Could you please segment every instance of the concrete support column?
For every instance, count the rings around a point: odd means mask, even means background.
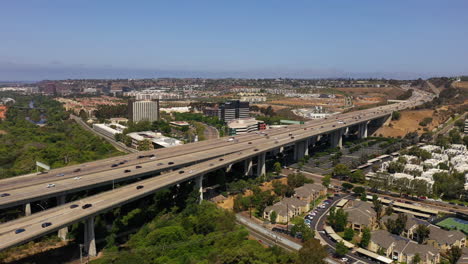
[[[195,187],[199,192],[199,202],[200,204],[203,200],[203,180],[204,176],[203,174],[199,176],[195,179],[196,183]]]
[[[359,124],[358,131],[358,138],[367,138],[368,134],[368,123],[370,122],[366,121],[368,122],[361,123]]]
[[[308,143],[309,141],[309,146],[314,147],[319,139],[319,136],[314,136],[310,138],[309,137]]]
[[[258,158],[257,167],[257,176],[267,175],[266,174],[266,169],[265,165],[266,157],[266,152],[259,154]]]
[[[308,140],[306,140],[299,142],[295,143],[294,150],[294,159],[295,161],[299,161],[301,159],[306,155],[308,155]]]
[[[341,148],[342,148],[342,141],[343,131],[342,129],[338,129],[330,134],[330,146],[334,148],[336,147]]]
[[[253,165],[252,158],[249,158],[244,161],[244,172],[245,176],[252,176],[253,172]]]
[[[95,240],[94,225],[94,217],[89,217],[85,222],[84,239],[85,251],[88,255],[92,257],[97,256],[96,244]]]
[[[68,227],[64,227],[58,231],[58,237],[63,241],[65,241],[67,238],[68,231]],[[62,195],[57,197],[57,205],[59,206],[65,204],[66,196],[64,195]]]
[[[31,214],[31,205],[32,204],[28,203],[26,204],[25,205],[25,216],[30,216]]]
[[[383,117],[383,126],[388,126],[390,124],[391,120],[392,114],[391,114],[388,116]]]
[[[232,169],[233,164],[229,164],[226,168],[226,173],[230,172]]]

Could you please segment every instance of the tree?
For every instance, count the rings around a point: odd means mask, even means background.
[[[351,182],[356,183],[364,183],[365,181],[365,176],[361,169],[360,171],[359,169],[357,170],[351,174],[350,179]]]
[[[390,204],[385,210],[385,215],[389,216],[392,215],[393,211],[394,213],[393,205]]]
[[[346,255],[347,254],[349,250],[345,245],[343,241],[340,241],[340,242],[336,244],[336,247],[335,252],[338,257],[342,257]]]
[[[392,120],[399,120],[401,117],[401,113],[399,111],[395,111],[393,112],[392,113]]]
[[[329,175],[327,175],[323,177],[322,180],[322,185],[328,188],[331,182],[331,176]]]
[[[361,195],[366,192],[364,187],[360,186],[357,186],[353,188],[352,191],[357,195]]]
[[[305,241],[312,239],[314,236],[314,232],[309,226],[305,224],[303,218],[302,221],[298,223],[295,224],[291,229],[291,234],[292,236],[296,236],[297,233],[300,233],[302,236],[302,240]]]
[[[450,264],[456,264],[462,255],[462,250],[461,248],[456,246],[452,246],[444,255],[446,257]]]
[[[371,233],[370,229],[366,227],[363,231],[362,233],[362,237],[360,242],[360,246],[363,248],[367,248],[369,244],[371,237]]]
[[[347,191],[353,188],[354,186],[355,185],[345,182],[343,182],[342,185],[343,189]]]
[[[343,238],[348,241],[351,241],[353,239],[354,235],[354,230],[350,228],[346,228],[344,231]]]
[[[420,225],[419,224],[415,230],[415,234],[417,235],[417,241],[420,245],[421,244],[428,238],[430,233],[430,229],[426,226],[421,224]]]
[[[403,172],[405,166],[404,165],[404,164],[397,162],[390,162],[388,166],[387,171],[390,173],[399,173]]]
[[[374,195],[373,198],[373,209],[375,210],[376,214],[377,221],[380,222],[381,219],[383,215],[383,206],[381,201],[379,200],[378,199],[376,195]]]
[[[309,240],[304,242],[302,248],[299,250],[298,255],[298,263],[301,264],[327,264],[324,260],[328,255],[326,248],[326,247],[321,245],[319,240],[315,239],[311,239]]]
[[[338,164],[334,167],[333,171],[333,175],[337,177],[346,177],[350,175],[350,171],[347,165],[343,164]]]
[[[273,210],[270,214],[270,221],[273,225],[274,224],[276,223],[277,213],[274,211]]]
[[[292,173],[294,174],[289,174],[287,178],[287,183],[289,187],[295,188],[303,186],[306,183],[313,183],[313,180],[308,179],[301,173]]]
[[[418,254],[417,252],[413,258],[412,263],[415,264],[419,264],[421,262],[421,258],[419,253]]]
[[[136,148],[140,151],[146,151],[151,149],[152,144],[150,140],[146,139],[143,140],[138,142],[138,147]]]
[[[277,176],[279,176],[281,172],[282,168],[281,163],[279,162],[275,162],[274,165],[274,170]]]
[[[331,207],[329,215],[327,219],[330,225],[336,232],[340,232],[344,231],[345,227],[346,227],[348,214],[341,208],[340,207],[337,211],[335,207]]]
[[[396,235],[400,235],[404,230],[406,225],[407,220],[407,216],[404,214],[398,214],[397,219],[394,220],[389,218],[385,224],[386,227],[389,232]]]

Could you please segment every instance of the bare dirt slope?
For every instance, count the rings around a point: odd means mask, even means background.
[[[445,117],[442,116],[433,110],[413,110],[409,111],[405,111],[401,112],[401,118],[395,121],[391,121],[390,125],[379,128],[375,133],[375,135],[381,135],[385,137],[396,137],[400,136],[402,137],[408,133],[416,131],[419,134],[425,133],[424,128],[430,131],[436,127],[443,122]],[[428,117],[433,118],[433,121],[425,127],[419,125],[419,123]]]

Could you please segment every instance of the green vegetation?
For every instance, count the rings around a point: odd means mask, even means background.
[[[401,113],[398,111],[394,111],[393,113],[392,111],[392,115],[391,119],[394,120],[399,120],[401,117]]]
[[[400,100],[405,100],[409,99],[412,95],[413,93],[413,89],[410,89],[406,91],[402,94],[396,97],[398,98],[395,99]]]
[[[337,232],[341,232],[345,230],[345,228],[347,221],[348,214],[341,208],[340,207],[337,211],[335,207],[331,207],[329,213],[327,220],[330,226]]]
[[[420,126],[426,126],[432,122],[433,118],[431,117],[427,117],[425,118],[420,122],[419,123]]]
[[[35,171],[35,162],[40,161],[49,165],[54,168],[115,156],[121,154],[114,147],[100,138],[87,131],[83,130],[80,126],[73,121],[68,119],[69,114],[64,109],[60,103],[49,97],[41,96],[33,96],[13,95],[16,102],[15,106],[8,109],[6,120],[0,122],[0,130],[4,130],[6,133],[0,135],[0,178],[4,178],[23,174]],[[38,126],[26,120],[26,116],[37,115],[38,111],[42,111],[42,114],[46,116],[48,122],[43,126]],[[35,106],[45,110],[31,109],[21,109],[17,107],[28,107],[29,102],[33,100]]]
[[[119,263],[159,263],[163,264],[174,263],[266,263],[296,263],[297,255],[293,253],[288,253],[278,248],[265,248],[255,240],[248,240],[248,232],[242,227],[235,223],[235,216],[231,213],[218,208],[213,204],[204,201],[201,205],[189,206],[179,213],[169,212],[154,218],[151,222],[145,225],[126,243],[126,247],[120,251],[116,248],[110,248],[104,251],[104,256],[92,262],[96,264]]]
[[[338,257],[342,257],[346,255],[349,251],[349,249],[345,246],[343,241],[340,241],[340,242],[336,244],[335,253]]]
[[[360,243],[360,247],[365,248],[367,248],[371,239],[371,233],[370,229],[366,227],[364,229],[362,233],[362,237]]]

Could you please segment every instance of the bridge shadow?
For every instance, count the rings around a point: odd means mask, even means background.
[[[72,242],[67,245],[62,247],[52,249],[23,258],[15,261],[9,262],[4,263],[11,264],[59,264],[66,263],[78,260],[79,264],[79,244]]]

